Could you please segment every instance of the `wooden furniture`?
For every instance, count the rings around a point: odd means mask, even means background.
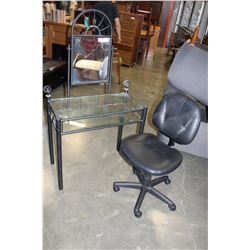
[[[71,25],[68,23],[60,23],[49,21],[43,21],[43,23],[45,31],[44,37],[45,49],[45,54],[44,56],[48,58],[52,58],[53,57],[52,52],[52,46],[53,44],[66,45],[70,42],[69,38],[71,33]],[[75,31],[76,33],[80,33],[80,32],[84,26],[80,24],[78,24],[74,27],[76,27]]]
[[[197,26],[196,27],[191,39],[191,43],[190,41],[191,45],[193,45],[194,46],[197,41],[198,37],[199,29],[201,27]]]
[[[148,11],[151,11],[151,21],[154,25],[155,22],[157,26],[158,25],[163,3],[162,1],[133,1],[131,2],[133,6],[131,9],[132,11],[130,12],[135,12],[139,9],[140,10]]]
[[[119,85],[121,83],[120,74],[120,66],[122,62],[122,59],[119,53],[118,53],[116,48],[114,48],[113,55],[113,60],[112,62],[115,67],[117,76],[118,77],[118,81]]]
[[[46,51],[45,55],[47,58],[51,58],[53,57],[52,52],[52,45],[54,44],[65,45],[69,42],[68,37],[70,25],[66,23],[59,23],[48,21],[44,21],[43,24],[44,24],[45,32],[45,43]]]
[[[149,11],[148,11],[137,9],[137,14],[140,14],[144,16],[143,23],[142,22],[141,38],[139,47],[139,51],[142,55],[142,62],[146,60],[148,55],[148,49],[149,51],[151,37],[154,35],[155,29],[155,25],[152,25],[151,21],[151,17],[152,9],[151,7]]]
[[[131,8],[131,1],[117,1],[116,3],[117,5],[117,9],[118,7],[119,12],[130,12]]]
[[[139,14],[130,13],[124,12],[120,12],[121,34],[121,43],[116,43],[117,39],[115,32],[113,33],[113,37],[114,47],[117,48],[117,52],[119,53],[122,58],[122,64],[128,65],[129,66],[134,65],[137,61],[138,49],[141,31],[141,27],[143,20],[143,16]]]
[[[119,12],[125,12],[136,13],[137,8],[138,9],[145,10],[149,11],[151,7],[152,9],[152,16],[151,18],[153,23],[157,22],[156,23],[156,25],[159,25],[159,20],[162,8],[163,2],[164,1],[116,1],[116,4],[118,8]],[[89,9],[93,8],[98,1],[83,1],[81,7],[84,9]]]
[[[154,55],[155,50],[157,47],[160,33],[161,29],[160,26],[155,26],[154,31],[154,33],[152,37],[151,38],[149,47],[148,56],[149,57],[153,57]],[[153,29],[153,27],[150,28]]]

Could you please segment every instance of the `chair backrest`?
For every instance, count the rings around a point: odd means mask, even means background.
[[[208,104],[208,51],[204,50],[199,47],[193,46],[187,43],[181,47],[179,52],[177,53],[168,73],[168,83],[164,95],[170,92],[177,91],[185,93],[191,96],[201,103],[207,106]]]
[[[192,142],[198,131],[200,125],[201,117],[201,113],[199,105],[194,99],[186,95],[179,93],[169,93],[164,97],[158,105],[153,115],[153,124],[158,128],[160,132],[179,144],[188,144]]]

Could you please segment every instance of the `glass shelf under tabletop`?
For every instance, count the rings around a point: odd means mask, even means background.
[[[122,139],[123,125],[138,123],[138,133],[142,134],[144,129],[147,113],[147,107],[139,103],[127,94],[125,93],[119,93],[117,94],[107,94],[91,96],[73,97],[55,99],[51,99],[49,93],[47,96],[47,106],[48,136],[50,159],[51,164],[55,164],[54,155],[53,138],[52,127],[54,126],[56,134],[56,158],[58,185],[59,190],[63,190],[63,176],[62,147],[62,137],[63,135],[101,129],[113,127],[118,127],[117,140],[116,148],[119,152]]]
[[[83,131],[101,128],[110,127],[133,123],[137,123],[141,122],[141,114],[145,105],[140,104],[127,94],[123,93],[116,94],[109,94],[90,96],[74,97],[55,99],[50,99],[50,104],[53,114],[58,121],[59,119],[63,122],[62,127],[62,133],[71,133],[79,131]]]

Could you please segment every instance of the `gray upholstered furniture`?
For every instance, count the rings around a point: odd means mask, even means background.
[[[197,46],[193,46],[189,43],[185,43],[176,55],[168,74],[168,81],[164,96],[172,92],[179,92],[187,94],[191,96],[199,102],[202,112],[202,121],[198,132],[195,139],[191,144],[187,146],[183,145],[179,145],[176,147],[182,151],[207,158],[208,156],[208,141],[207,137],[208,131],[208,121],[207,117],[208,107],[208,52],[206,47]],[[158,133],[158,136],[162,141],[167,142],[168,140],[162,133]]]
[[[167,175],[172,172],[180,166],[182,162],[182,154],[172,146],[176,143],[185,145],[192,142],[200,126],[201,114],[199,104],[193,99],[185,95],[176,93],[170,93],[161,100],[154,113],[153,118],[153,122],[160,132],[169,138],[170,140],[168,144],[162,143],[156,135],[146,133],[133,135],[123,139],[119,151],[122,157],[133,167],[134,171],[140,182],[114,182],[113,187],[115,191],[119,191],[121,187],[139,189],[140,193],[134,208],[134,213],[136,217],[140,217],[142,213],[140,210],[144,197],[147,192],[164,202],[168,205],[170,210],[174,211],[176,208],[175,204],[167,197],[156,189],[155,190],[154,186],[164,181],[166,184],[170,184],[170,180]],[[159,177],[152,180],[152,176],[157,176]]]

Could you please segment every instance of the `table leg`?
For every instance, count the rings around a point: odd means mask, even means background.
[[[146,120],[147,113],[148,109],[146,106],[143,110],[142,116],[142,120],[140,124],[139,130],[139,134],[142,134],[143,133]]]
[[[52,123],[50,117],[50,112],[51,114],[50,107],[50,106],[47,102],[47,115],[48,131],[48,138],[49,146],[50,160],[51,164],[54,164],[54,158],[53,143],[52,127]]]
[[[118,130],[117,143],[117,151],[121,150],[120,149],[121,141],[122,139],[123,125],[119,125],[121,126],[118,126]]]
[[[62,143],[61,126],[61,120],[59,119],[60,120],[56,120],[56,134],[57,152],[57,166],[58,184],[59,190],[62,190],[63,188],[63,178],[62,161]]]

